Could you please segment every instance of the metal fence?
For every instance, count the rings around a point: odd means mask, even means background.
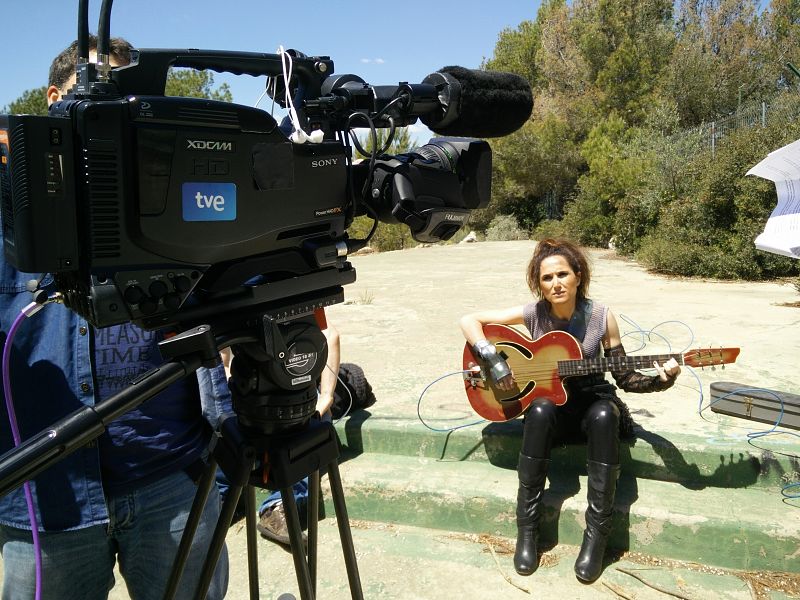
[[[768,102],[764,101],[743,107],[730,115],[684,131],[673,137],[680,139],[684,139],[692,145],[699,143],[711,152],[713,157],[720,142],[727,136],[742,128],[765,127],[769,124],[787,122],[796,119],[800,114],[800,94],[787,92],[777,96]]]

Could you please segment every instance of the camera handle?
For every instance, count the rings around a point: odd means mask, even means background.
[[[158,95],[163,97],[168,72],[171,67],[186,67],[200,70],[209,69],[219,72],[227,72],[238,75],[267,76],[279,76],[283,69],[281,56],[276,54],[194,49],[139,49],[133,55],[131,64],[114,70],[111,75],[122,95],[134,94],[138,96]],[[334,71],[333,61],[327,57],[307,57],[299,55],[293,58],[293,71],[306,91],[306,96],[313,98],[320,96],[321,82]]]

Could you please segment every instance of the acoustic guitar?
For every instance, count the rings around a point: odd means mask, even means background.
[[[466,344],[463,353],[463,364],[466,394],[474,410],[485,419],[497,422],[510,420],[522,414],[535,399],[545,398],[558,405],[566,404],[567,395],[563,380],[569,377],[612,371],[652,368],[654,360],[662,364],[673,357],[679,364],[695,367],[711,367],[735,362],[740,348],[715,348],[691,350],[685,353],[650,355],[633,355],[622,357],[583,359],[580,342],[564,331],[553,331],[535,340],[514,328],[491,323],[482,328],[486,337],[506,358],[515,380],[515,387],[509,391],[500,390],[472,353],[470,345]]]

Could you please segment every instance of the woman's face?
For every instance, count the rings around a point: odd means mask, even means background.
[[[542,260],[540,265],[539,282],[542,297],[552,305],[568,305],[576,301],[578,288],[581,280],[580,274],[573,271],[565,257],[558,255],[552,255]]]

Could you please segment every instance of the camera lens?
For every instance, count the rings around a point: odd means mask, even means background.
[[[437,162],[440,168],[448,171],[455,172],[457,162],[459,154],[458,150],[449,143],[442,140],[432,140],[432,141],[412,151],[431,162]]]

